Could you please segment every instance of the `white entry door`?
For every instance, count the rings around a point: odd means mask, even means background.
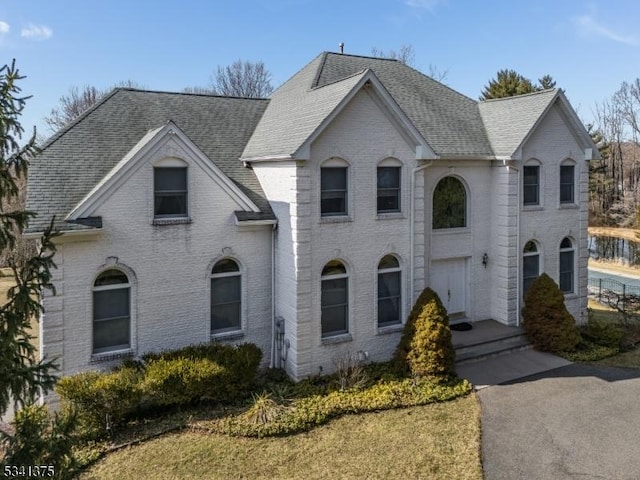
[[[467,258],[450,259],[434,261],[431,263],[430,276],[430,280],[431,287],[439,296],[449,315],[456,314],[465,314],[466,310],[467,286],[468,282],[467,275]]]

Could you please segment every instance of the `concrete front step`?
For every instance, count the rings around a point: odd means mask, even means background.
[[[514,331],[513,334],[469,344],[459,345],[454,345],[456,352],[456,364],[461,364],[480,360],[489,357],[514,351],[532,348],[531,345],[524,334],[519,331]]]

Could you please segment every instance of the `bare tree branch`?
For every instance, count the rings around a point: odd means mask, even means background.
[[[214,93],[219,95],[252,98],[265,98],[273,91],[273,87],[270,81],[271,75],[262,61],[254,62],[238,60],[226,67],[218,66],[215,75],[212,75],[211,82],[211,89]]]

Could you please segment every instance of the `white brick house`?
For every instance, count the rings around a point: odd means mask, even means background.
[[[63,374],[109,366],[127,356],[208,341],[254,342],[265,352],[265,364],[284,368],[295,379],[334,368],[333,361],[345,348],[379,362],[388,359],[397,344],[405,318],[420,290],[429,285],[439,293],[453,321],[492,319],[517,326],[524,288],[539,274],[546,271],[564,289],[567,306],[579,323],[586,316],[588,159],[597,154],[592,141],[560,89],[478,103],[394,60],[322,53],[265,100],[118,89],[51,139],[30,169],[27,206],[39,214],[27,231],[35,237],[55,214],[63,235],[57,239],[56,296],[45,295],[41,332],[41,353],[58,359]]]

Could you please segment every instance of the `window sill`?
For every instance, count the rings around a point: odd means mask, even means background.
[[[351,222],[354,220],[348,215],[342,215],[338,216],[321,216],[320,219],[320,223],[322,224],[341,223],[346,223]]]
[[[343,343],[347,342],[352,341],[352,337],[351,334],[347,333],[345,334],[341,334],[322,338],[322,345],[327,345]]]
[[[522,210],[523,211],[539,211],[544,210],[544,207],[540,205],[523,205]]]
[[[394,324],[378,327],[377,332],[378,335],[381,335],[394,333],[401,332],[404,328],[404,324],[400,323],[396,323],[398,324]]]
[[[563,203],[565,204],[560,204],[558,208],[561,209],[579,209],[579,205],[578,205],[574,203]]]
[[[240,339],[245,336],[245,330],[235,330],[233,331],[224,332],[216,333],[211,333],[211,341],[228,341]]]
[[[157,226],[164,225],[188,224],[192,221],[190,217],[169,217],[165,218],[154,218],[152,224]]]
[[[125,350],[119,350],[115,351],[92,354],[89,363],[92,364],[117,360],[129,358],[132,358],[134,355],[133,349],[127,349]]]
[[[404,219],[406,218],[402,212],[380,212],[382,213],[377,213],[376,218],[376,220],[381,220],[400,219]]]
[[[572,300],[577,299],[580,297],[574,292],[566,292],[568,293],[564,293],[564,296],[565,300]]]
[[[448,228],[432,229],[432,235],[437,236],[441,236],[455,234],[467,234],[471,233],[471,228],[467,227],[457,227],[455,228]]]

